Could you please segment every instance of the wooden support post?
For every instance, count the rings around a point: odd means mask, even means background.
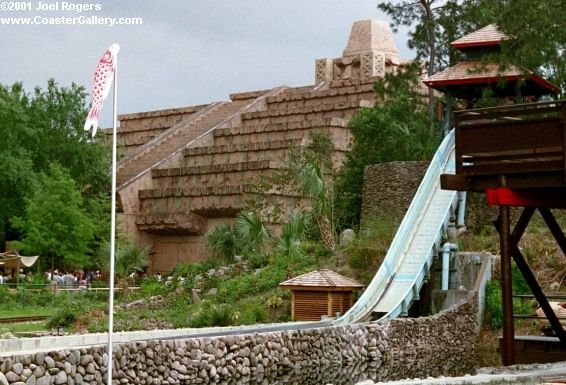
[[[503,310],[503,347],[502,362],[504,366],[514,365],[515,361],[514,330],[512,295],[511,257],[510,220],[510,208],[507,206],[500,206],[499,222],[501,261],[501,279]]]
[[[553,215],[549,208],[539,207],[538,209],[558,244],[564,254],[566,255],[566,237],[562,231],[560,226]]]
[[[518,243],[524,232],[531,218],[534,213],[535,209],[531,207],[525,207],[515,227],[511,236],[512,249],[512,253],[517,266],[518,267],[530,288],[533,294],[546,316],[552,328],[562,344],[566,345],[566,334],[558,318],[552,309],[545,295],[536,278],[530,269],[526,260],[518,247]]]
[[[561,323],[552,309],[545,295],[536,278],[530,269],[526,260],[517,246],[531,218],[534,213],[535,209],[531,207],[525,207],[510,237],[512,255],[516,264],[529,286],[532,293],[544,312],[553,330],[561,342],[566,345],[566,333],[563,328]]]

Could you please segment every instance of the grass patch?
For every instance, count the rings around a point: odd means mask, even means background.
[[[38,331],[43,331],[49,329],[46,324],[47,323],[42,321],[40,322],[25,322],[5,324],[0,324],[0,335],[8,333],[12,333],[13,334],[18,333]]]
[[[18,308],[6,309],[0,309],[0,318],[22,317],[35,316],[51,316],[56,311],[51,307],[45,307],[35,306],[33,307]]]

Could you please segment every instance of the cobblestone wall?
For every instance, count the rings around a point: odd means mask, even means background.
[[[384,219],[400,222],[409,206],[424,175],[428,166],[429,162],[416,162],[401,161],[397,162],[391,162],[367,166],[364,173],[364,180],[361,219],[362,226],[366,226],[373,221]]]
[[[376,324],[358,324],[320,329],[205,338],[134,342],[114,346],[114,384],[143,384],[154,385],[216,383],[229,384],[270,384],[288,381],[304,384],[350,384],[366,379],[379,380],[464,374],[473,372],[477,334],[475,322],[476,300],[462,303],[434,316],[412,319],[399,319]],[[105,346],[21,355],[0,359],[0,385],[73,385],[105,383],[107,360]]]

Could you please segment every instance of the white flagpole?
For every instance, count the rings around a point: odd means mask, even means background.
[[[110,246],[109,297],[108,337],[108,343],[107,352],[108,358],[107,371],[107,385],[112,385],[113,357],[112,335],[113,335],[114,289],[115,259],[115,245],[116,223],[116,180],[117,136],[117,91],[118,69],[118,59],[116,54],[115,59],[114,75],[113,112],[113,123],[112,146],[112,176],[111,199],[111,223]]]

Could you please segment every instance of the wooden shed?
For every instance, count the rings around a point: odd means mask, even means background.
[[[291,315],[294,320],[307,321],[311,321],[320,320],[323,316],[334,317],[337,313],[343,314],[353,305],[352,294],[353,291],[363,289],[364,285],[352,279],[343,276],[333,271],[326,269],[322,269],[295,277],[279,284],[281,288],[292,290],[292,302]]]

